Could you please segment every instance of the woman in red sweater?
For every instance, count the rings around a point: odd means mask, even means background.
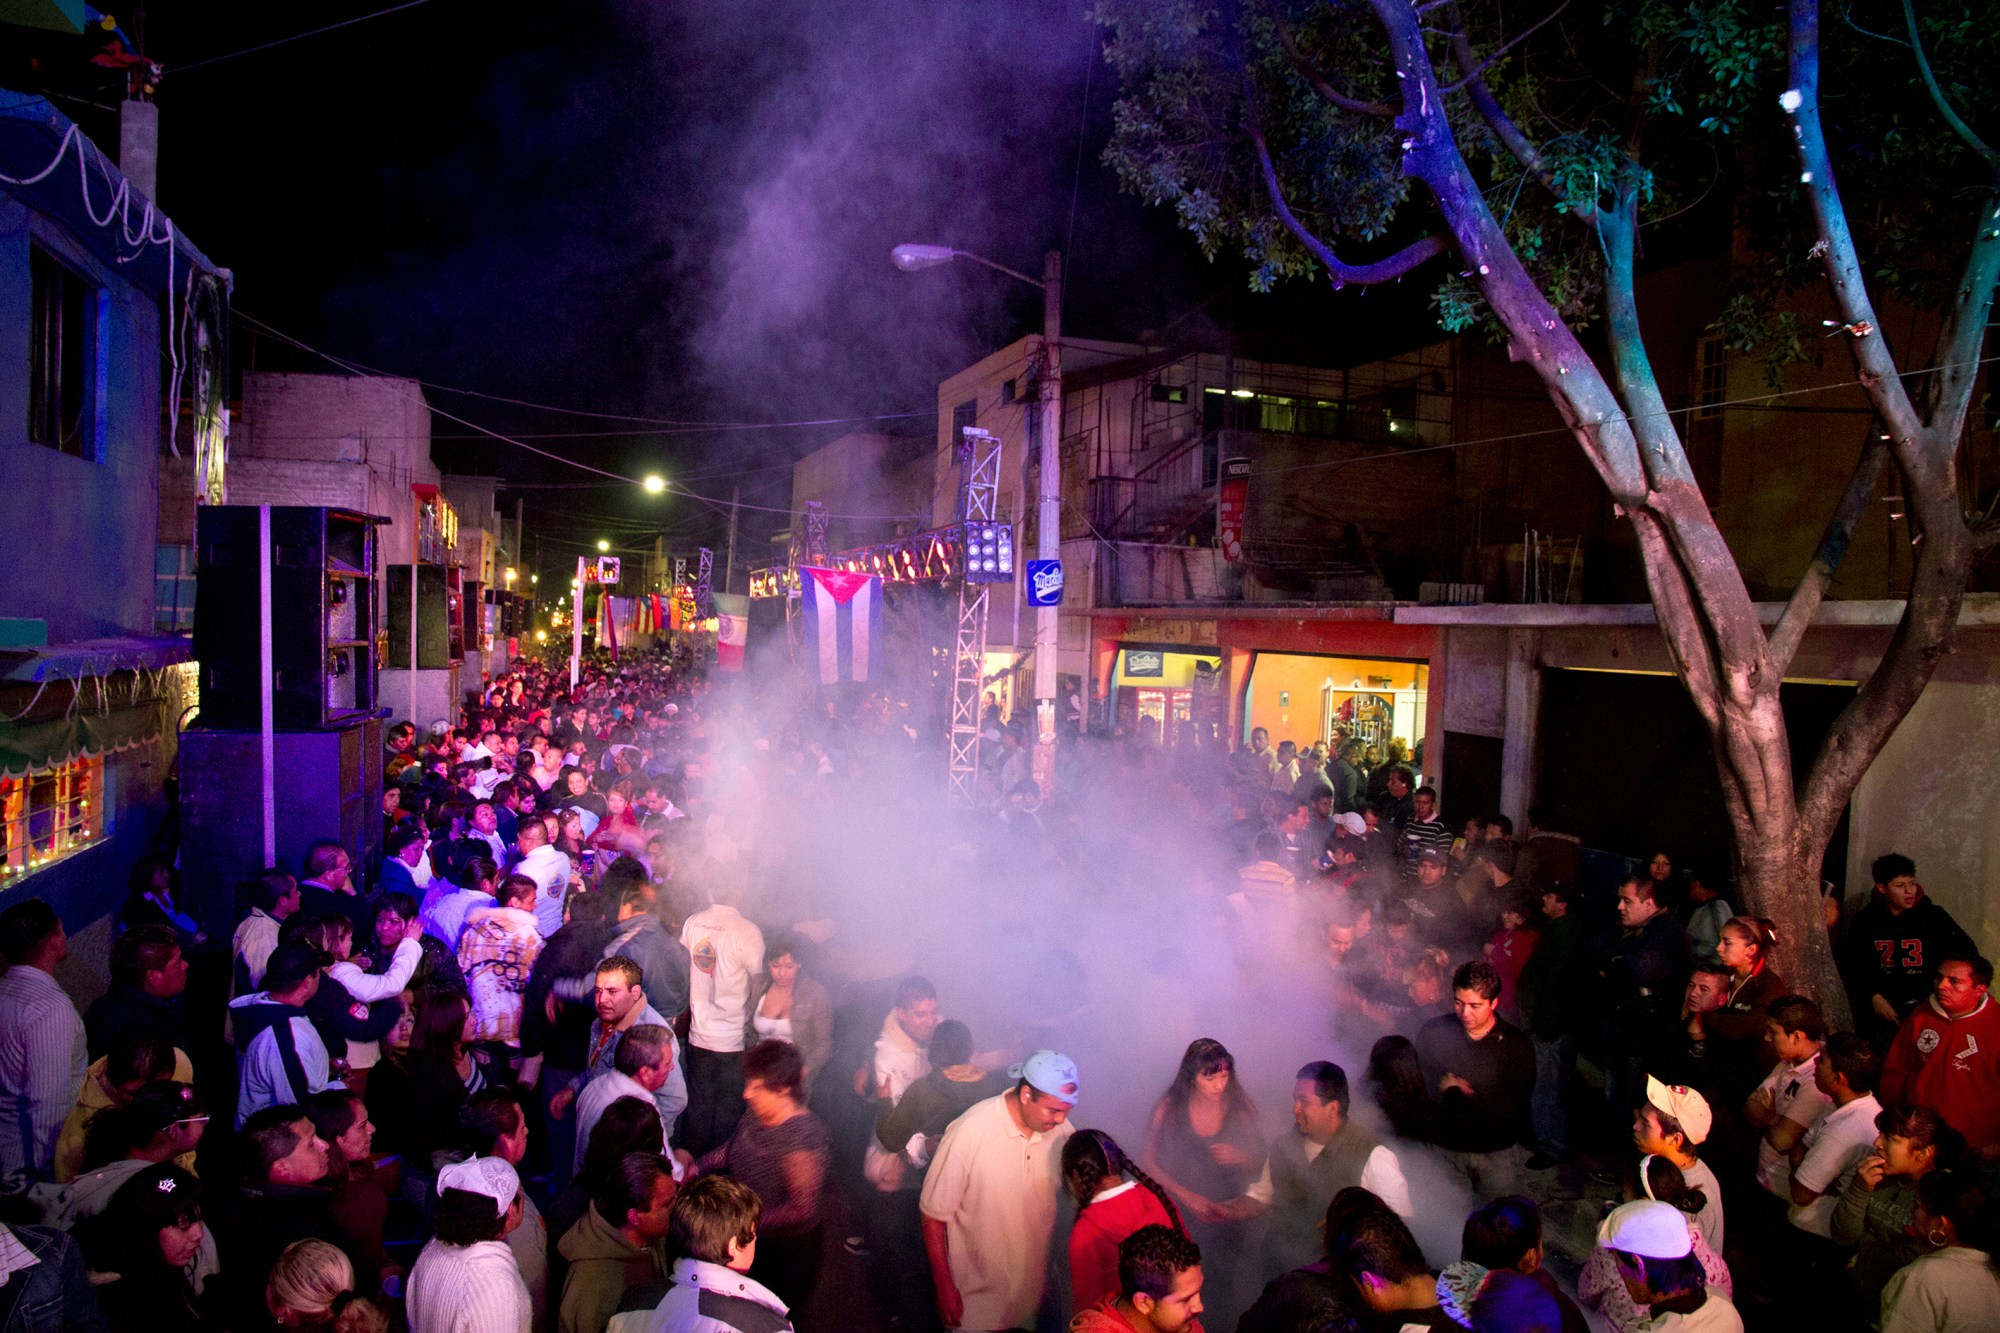
[[[1080,1313],[1119,1296],[1118,1253],[1120,1242],[1141,1227],[1160,1224],[1186,1234],[1177,1209],[1163,1188],[1130,1161],[1108,1133],[1093,1129],[1076,1131],[1065,1143],[1061,1163],[1065,1186],[1080,1208],[1068,1244],[1074,1311]]]

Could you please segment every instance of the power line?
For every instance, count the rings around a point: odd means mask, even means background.
[[[374,375],[410,379],[433,391],[464,396],[558,414],[634,423],[668,429],[620,431],[520,433],[517,438],[608,438],[728,431],[798,428],[913,419],[936,416],[936,408],[917,411],[827,418],[755,422],[720,422],[648,417],[565,407],[438,383],[352,362],[356,370]],[[238,310],[232,310],[250,324],[281,339],[302,346],[270,326]]]
[[[485,437],[587,472],[637,487],[643,487],[643,480],[591,465],[529,444],[432,405],[425,404],[430,412],[473,430]],[[284,342],[321,359],[353,375],[422,385],[422,381],[384,371],[376,371],[325,352],[247,315],[242,315],[245,320]],[[733,507],[758,512],[791,515],[792,509],[759,505],[742,501],[728,501],[696,492],[669,481],[665,493],[680,495],[707,503],[723,514]],[[878,515],[840,513],[827,516],[844,520],[895,522],[922,517],[914,514]]]
[[[170,66],[175,74],[184,74],[194,70],[283,46],[312,37],[420,6],[430,0],[406,0],[400,4],[236,51],[206,58],[186,64]]]

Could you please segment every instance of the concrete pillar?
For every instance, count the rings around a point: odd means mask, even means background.
[[[1538,631],[1531,628],[1515,628],[1508,630],[1503,686],[1504,718],[1500,808],[1513,822],[1518,837],[1526,838],[1528,806],[1536,799],[1534,789],[1542,687]]]
[[[159,143],[159,116],[157,104],[129,99],[120,104],[119,170],[131,186],[147,199],[157,202],[157,170]]]

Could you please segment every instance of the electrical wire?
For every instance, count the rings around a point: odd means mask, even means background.
[[[570,408],[473,390],[408,376],[354,362],[357,372],[379,376],[411,379],[428,389],[547,412],[670,428],[659,430],[523,433],[516,438],[605,438],[727,431],[797,428],[922,418],[936,415],[935,408],[919,411],[829,418],[757,422],[709,422],[680,419],[657,418]],[[231,311],[247,323],[282,340],[300,345],[274,328],[238,310]]]
[[[644,487],[644,480],[585,463],[524,442],[424,402],[419,395],[414,401],[434,414],[473,430],[481,436],[593,474],[638,487]],[[387,380],[393,383],[423,383],[409,377],[371,370],[358,364],[344,360],[246,315],[245,319],[287,344],[318,357],[350,374]],[[760,505],[744,501],[728,501],[702,494],[670,481],[666,483],[665,493],[683,496],[707,503],[723,514],[734,508],[791,516],[793,509]],[[921,517],[910,513],[887,515],[829,513],[827,517],[845,520],[895,522]]]
[[[312,37],[427,4],[430,0],[406,0],[400,4],[236,51],[169,67],[178,76],[192,71],[283,46]]]

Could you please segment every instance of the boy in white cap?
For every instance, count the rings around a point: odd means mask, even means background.
[[[920,1199],[926,1253],[937,1290],[939,1314],[948,1330],[1001,1330],[1031,1326],[1043,1295],[1048,1249],[1056,1218],[1062,1148],[1074,1127],[1066,1122],[1081,1093],[1077,1068],[1067,1056],[1040,1049],[1014,1072],[1018,1083],[1004,1093],[973,1105],[948,1127],[935,1154]]]
[[[1669,1204],[1648,1199],[1629,1202],[1613,1210],[1599,1227],[1598,1245],[1610,1251],[1630,1296],[1636,1304],[1650,1307],[1650,1315],[1636,1325],[1635,1333],[1742,1333],[1744,1322],[1722,1291],[1708,1287],[1702,1266],[1695,1256],[1685,1213]]]
[[[409,1274],[406,1286],[406,1312],[411,1333],[531,1333],[532,1307],[529,1294],[505,1237],[522,1222],[524,1208],[515,1167],[500,1157],[477,1157],[445,1167],[440,1173],[433,1239],[423,1248]]]
[[[1689,1087],[1665,1084],[1649,1074],[1646,1080],[1646,1100],[1634,1114],[1633,1139],[1640,1153],[1662,1156],[1676,1164],[1690,1188],[1702,1190],[1707,1202],[1694,1219],[1711,1251],[1723,1254],[1724,1222],[1720,1183],[1710,1168],[1697,1157],[1695,1148],[1706,1140],[1712,1127],[1712,1112],[1703,1096]]]

